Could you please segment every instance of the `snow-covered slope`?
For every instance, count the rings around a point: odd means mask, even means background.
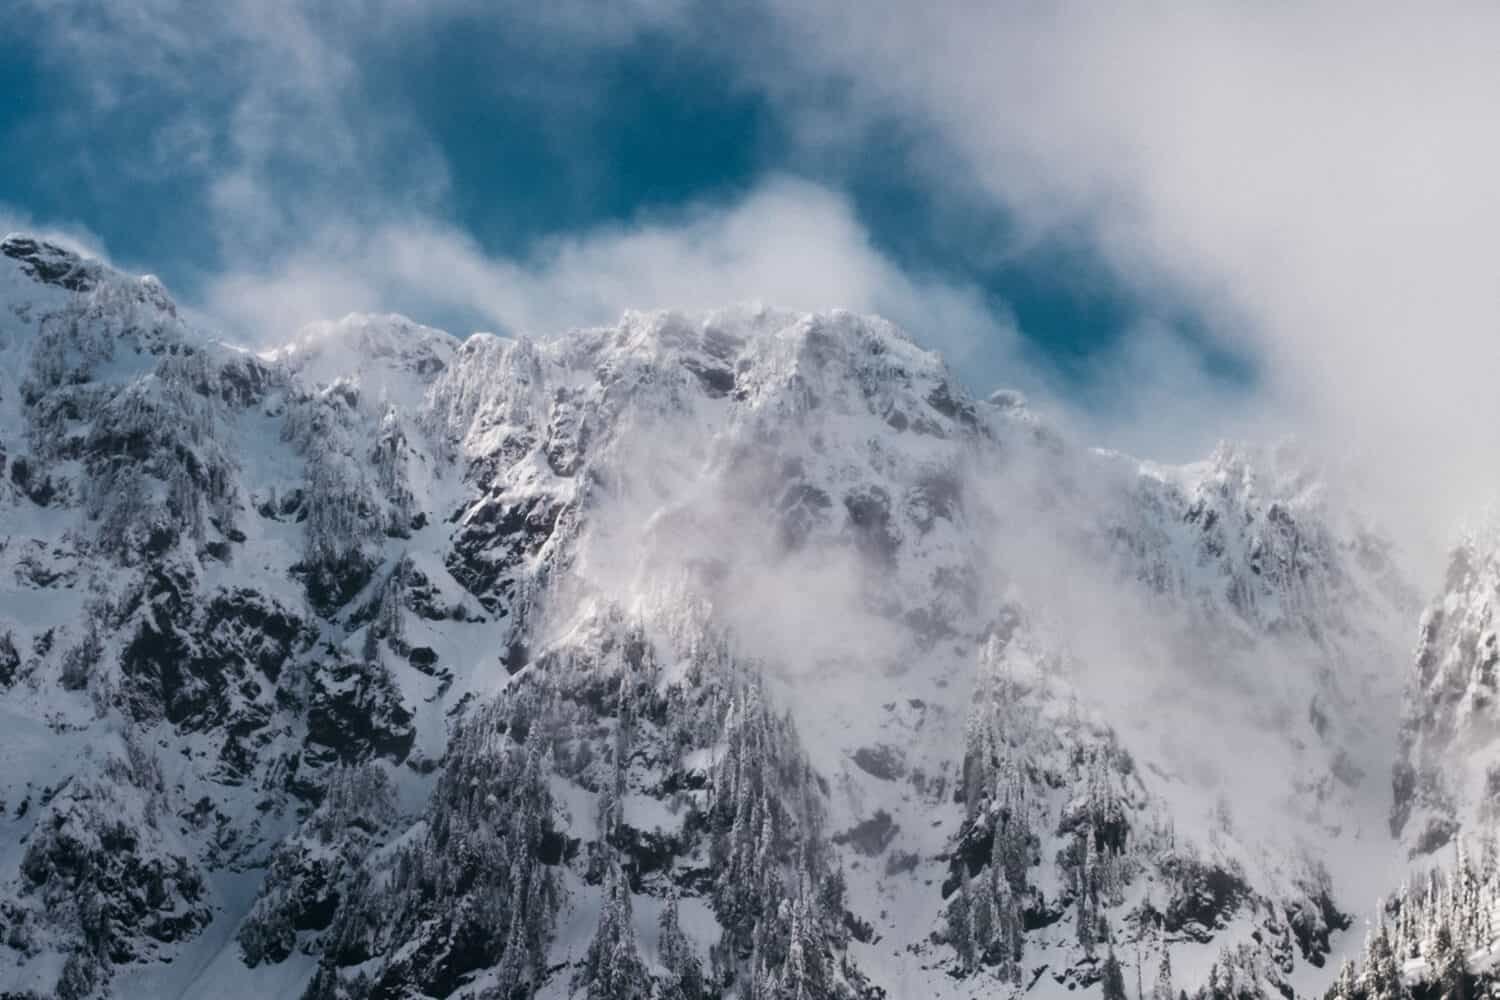
[[[1202,464],[1166,468],[1074,445],[1008,392],[973,400],[937,359],[878,318],[736,309],[703,315],[629,314],[617,325],[540,341],[475,334],[462,342],[399,317],[351,317],[304,331],[285,347],[256,356],[186,326],[162,288],[23,236],[0,242],[0,716],[0,800],[0,990],[62,996],[964,996],[1097,990],[1110,957],[1155,982],[1164,957],[1185,989],[1226,974],[1264,991],[1322,992],[1353,912],[1400,879],[1405,855],[1387,830],[1403,671],[1416,604],[1388,550],[1292,451],[1223,447]]]

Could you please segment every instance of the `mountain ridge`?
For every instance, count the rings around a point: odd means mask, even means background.
[[[627,313],[618,324],[545,339],[449,336],[399,317],[348,316],[259,354],[214,344],[182,319],[164,290],[28,237],[8,236],[0,285],[6,506],[0,696],[25,763],[8,779],[4,903],[8,964],[0,988],[48,996],[249,994],[269,974],[285,996],[946,996],[1097,989],[1115,955],[1154,968],[1164,953],[1183,987],[1203,986],[1228,967],[1262,992],[1322,992],[1374,867],[1398,877],[1402,850],[1386,830],[1413,598],[1388,545],[1341,515],[1293,454],[1226,447],[1196,466],[1162,467],[1077,446],[1008,393],[975,401],[936,357],[885,321],[841,312],[803,316],[747,306],[705,314]]]

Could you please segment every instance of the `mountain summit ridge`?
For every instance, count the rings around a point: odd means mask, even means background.
[[[349,315],[259,354],[221,344],[186,321],[163,289],[41,241],[7,236],[0,284],[0,508],[0,715],[12,729],[0,875],[1,991],[67,996],[200,995],[371,996],[965,996],[989,990],[1053,994],[1100,987],[1110,963],[1169,964],[1181,987],[1210,987],[1225,968],[1263,994],[1322,992],[1366,898],[1399,882],[1405,849],[1387,831],[1412,601],[1393,555],[1289,459],[1228,446],[1196,466],[1162,467],[1078,446],[1008,392],[976,401],[940,360],[886,321],[839,311],[806,315],[750,306],[705,313],[628,313],[616,324],[547,338],[453,337],[397,316]]]

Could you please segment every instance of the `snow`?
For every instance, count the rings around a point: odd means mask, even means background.
[[[1222,447],[1202,463],[1171,467],[1077,446],[1007,391],[972,402],[940,361],[883,320],[840,312],[806,316],[747,307],[702,314],[628,313],[617,325],[539,341],[476,334],[462,341],[398,316],[353,316],[301,330],[286,346],[252,357],[186,328],[158,283],[94,269],[95,289],[79,294],[33,281],[11,257],[0,257],[0,423],[8,456],[47,452],[19,432],[39,419],[21,403],[27,373],[77,371],[53,431],[76,443],[116,430],[181,432],[198,464],[224,470],[224,493],[172,553],[198,596],[248,591],[307,625],[310,641],[276,680],[253,674],[228,696],[233,711],[269,716],[249,779],[225,784],[219,760],[229,719],[199,731],[126,719],[119,699],[60,689],[60,653],[78,641],[89,602],[123,607],[150,560],[115,554],[78,497],[139,520],[169,509],[165,480],[136,469],[146,503],[117,498],[80,445],[42,464],[73,499],[43,506],[3,483],[0,625],[25,650],[54,628],[59,649],[0,698],[5,806],[0,874],[12,887],[30,822],[13,816],[16,802],[62,782],[127,725],[148,735],[177,818],[206,796],[238,841],[220,845],[210,824],[168,833],[212,884],[214,921],[163,964],[118,971],[118,996],[298,996],[316,965],[307,953],[249,970],[234,939],[275,845],[298,828],[299,803],[283,792],[292,763],[307,768],[307,721],[285,705],[364,691],[366,673],[332,674],[371,650],[411,722],[411,759],[385,762],[410,838],[419,836],[436,776],[455,721],[515,683],[507,651],[524,639],[532,657],[580,651],[600,669],[620,669],[616,622],[638,623],[664,661],[663,686],[684,682],[693,644],[722,629],[738,658],[763,670],[772,702],[790,712],[808,761],[827,784],[825,826],[849,882],[849,908],[876,936],[849,946],[857,965],[891,996],[968,996],[986,980],[954,978],[941,892],[966,808],[955,796],[980,679],[997,668],[1033,694],[1024,752],[1065,774],[1064,747],[1084,752],[1116,739],[1134,761],[1132,829],[1166,822],[1183,851],[1242,874],[1257,902],[1238,908],[1208,942],[1170,941],[1180,985],[1200,984],[1225,945],[1249,942],[1315,870],[1327,869],[1338,905],[1358,915],[1406,873],[1406,850],[1386,829],[1414,606],[1353,509],[1289,448]],[[1078,788],[1059,788],[1035,804],[1046,821],[1029,878],[1049,901],[1068,896],[1060,822],[1087,800]],[[1085,967],[1072,913],[1027,935],[1027,971],[1047,966],[1031,993],[1058,996],[1078,985],[1055,977]],[[579,961],[597,925],[600,890],[565,865],[566,898],[548,960]],[[365,616],[400,563],[425,582],[434,611],[400,615],[402,652]],[[334,611],[314,608],[299,574],[329,554],[366,560],[373,570]],[[548,782],[569,836],[589,845],[599,838],[597,793],[556,774]],[[685,815],[643,784],[621,797],[621,817],[635,830],[679,831]],[[210,384],[232,363],[257,366],[244,404],[195,388],[200,372],[158,360],[191,345]],[[1441,606],[1486,636],[1498,569]],[[1336,935],[1323,969],[1296,958],[1289,980],[1300,995],[1320,993],[1360,934]],[[1127,915],[1165,889],[1148,863],[1106,916],[1123,935]],[[705,958],[719,928],[702,898],[681,899],[682,926]],[[120,691],[125,625],[105,635],[99,691]],[[653,962],[661,899],[642,894],[633,902],[637,937]],[[61,941],[16,975],[0,970],[0,990],[57,976]],[[1461,730],[1489,738],[1472,676],[1463,673]],[[872,855],[846,833],[884,813],[895,833]],[[711,775],[724,747],[694,746],[680,762],[685,772]],[[485,534],[505,517],[525,522],[526,546]],[[565,974],[549,981],[546,995],[567,995]],[[459,574],[493,571],[484,587]],[[54,316],[79,321],[63,337]]]

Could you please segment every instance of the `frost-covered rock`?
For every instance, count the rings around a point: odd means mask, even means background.
[[[1500,778],[1500,680],[1496,673],[1500,660],[1495,617],[1500,607],[1500,552],[1490,531],[1474,533],[1451,552],[1442,595],[1421,616],[1414,666],[1408,682],[1398,758],[1393,773],[1392,833],[1404,839],[1413,855],[1430,854],[1449,844],[1462,829],[1473,833],[1493,825]]]
[[[56,987],[58,994],[83,996],[108,986],[115,966],[172,959],[176,947],[202,930],[214,917],[210,888],[189,847],[174,831],[159,759],[129,735],[121,747],[104,750],[102,760],[86,759],[61,787],[49,789],[38,804],[38,814],[20,858],[17,872],[9,876],[3,912],[16,981],[47,992],[49,968],[60,958],[64,962]]]
[[[1292,451],[1225,447],[1195,466],[1162,467],[1077,446],[1009,391],[975,399],[940,360],[879,318],[738,308],[703,314],[629,313],[616,325],[541,340],[451,336],[392,316],[346,316],[259,355],[221,344],[187,324],[160,285],[24,236],[0,243],[0,725],[15,720],[1,780],[0,992],[114,995],[803,997],[807,999],[1110,990],[1125,976],[1218,994],[1321,992],[1373,870],[1399,861],[1382,773],[1393,749],[1410,598],[1393,555]],[[1409,744],[1418,757],[1470,723],[1439,722]],[[1452,676],[1478,669],[1456,653]]]

